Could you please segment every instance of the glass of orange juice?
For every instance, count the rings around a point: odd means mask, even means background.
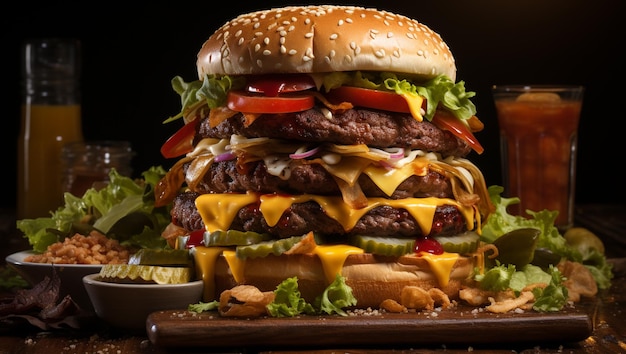
[[[571,85],[494,85],[492,91],[499,125],[502,169],[505,197],[520,197],[520,203],[509,207],[512,214],[525,216],[526,210],[539,211],[546,209],[559,211],[555,224],[561,231],[573,226],[575,193],[577,139],[584,87]]]

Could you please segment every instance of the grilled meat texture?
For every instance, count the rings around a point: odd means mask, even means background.
[[[202,182],[195,187],[194,191],[202,194],[207,193],[244,193],[248,191],[263,193],[334,195],[341,195],[340,190],[332,175],[319,164],[307,164],[303,163],[291,168],[291,173],[289,178],[285,180],[269,173],[263,161],[255,161],[247,163],[242,168],[238,168],[235,159],[230,161],[214,162],[205,175]],[[365,173],[360,176],[358,182],[366,197],[382,197],[396,199],[416,197],[454,198],[449,180],[438,172],[430,171],[424,176],[412,176],[401,183],[391,196],[387,196]]]
[[[444,157],[451,156],[465,157],[472,150],[467,143],[448,132],[440,129],[426,120],[418,122],[409,114],[397,113],[365,109],[349,109],[342,113],[334,113],[331,118],[324,115],[322,109],[314,108],[303,112],[284,114],[263,114],[246,128],[244,124],[245,120],[242,114],[238,114],[222,122],[212,129],[207,118],[202,122],[195,140],[196,144],[201,138],[211,138],[228,139],[232,134],[241,135],[249,138],[263,137],[310,142],[323,142],[343,145],[362,144],[377,148],[400,147],[441,153]]]
[[[410,237],[441,235],[452,235],[464,232],[466,227],[464,218],[455,206],[447,205],[437,207],[434,218],[431,231],[426,235],[420,229],[419,225],[407,211],[386,206],[376,207],[363,216],[351,231],[345,231],[340,223],[327,216],[319,205],[313,201],[300,204],[293,204],[283,215],[275,227],[267,225],[257,205],[249,205],[239,210],[230,228],[235,230],[274,234],[278,239],[302,234],[313,231],[321,235],[331,235],[340,239],[345,236],[361,234],[376,236]],[[200,194],[192,192],[186,192],[180,194],[175,198],[171,212],[173,222],[177,225],[191,231],[205,227],[195,205],[195,200]]]

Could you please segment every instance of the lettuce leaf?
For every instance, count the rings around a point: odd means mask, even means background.
[[[335,280],[327,287],[322,295],[315,300],[316,307],[322,312],[328,314],[336,313],[342,316],[347,316],[347,314],[343,309],[343,308],[357,305],[357,299],[352,295],[352,290],[345,282],[345,278],[337,273]]]
[[[569,245],[554,224],[559,212],[546,210],[538,211],[526,210],[530,218],[512,215],[507,212],[507,206],[520,203],[520,199],[516,197],[512,198],[503,198],[500,194],[504,191],[503,187],[494,185],[488,188],[489,194],[495,209],[488,217],[482,228],[481,241],[488,243],[492,243],[499,237],[512,230],[522,228],[535,228],[541,231],[537,244],[537,248],[544,248],[568,260],[581,263],[587,267],[593,275],[599,288],[606,289],[610,286],[610,281],[613,277],[611,265],[607,262],[606,257],[592,248],[584,254],[577,249]]]
[[[18,220],[17,227],[28,240],[34,251],[44,252],[49,245],[60,241],[77,233],[86,234],[95,229],[127,246],[142,248],[162,248],[166,247],[166,241],[161,237],[161,233],[170,221],[169,211],[167,207],[155,208],[154,203],[154,187],[166,172],[161,166],[155,166],[142,173],[143,179],[134,180],[121,175],[113,168],[109,174],[109,183],[103,188],[99,190],[92,188],[86,191],[84,195],[80,197],[68,193],[64,193],[64,205],[52,212],[50,217]],[[127,229],[134,230],[130,234],[113,226],[119,226],[118,222],[133,214],[143,216],[132,220],[141,220],[141,225],[125,225]]]
[[[276,317],[293,317],[302,313],[311,314],[315,314],[316,312],[312,305],[306,302],[301,296],[298,286],[298,281],[297,277],[292,277],[281,282],[274,292],[275,298],[273,302],[266,307],[271,316]]]
[[[352,290],[345,282],[345,278],[337,273],[335,280],[327,287],[323,293],[315,299],[314,304],[307,303],[302,297],[298,289],[297,277],[288,278],[278,285],[275,291],[275,300],[267,306],[268,312],[275,317],[293,317],[303,313],[311,315],[316,314],[331,314],[335,313],[345,317],[347,314],[343,308],[356,305],[357,299],[352,295]]]

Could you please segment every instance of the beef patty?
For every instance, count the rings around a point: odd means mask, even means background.
[[[400,147],[441,153],[444,157],[449,156],[464,157],[471,151],[471,147],[463,140],[456,137],[449,132],[442,130],[427,120],[418,122],[409,114],[363,109],[349,109],[342,113],[337,113],[329,117],[323,113],[323,109],[315,108],[306,111],[286,114],[264,114],[247,127],[244,126],[245,119],[240,113],[222,122],[212,129],[207,118],[202,122],[195,140],[195,144],[202,138],[208,138],[229,139],[233,134],[240,135],[250,138],[263,137],[310,142],[323,142],[343,145],[362,144],[377,148]]]
[[[346,236],[362,234],[373,236],[409,237],[458,234],[466,231],[466,225],[464,217],[454,205],[437,206],[430,233],[426,234],[421,230],[417,222],[406,210],[384,206],[376,207],[365,214],[350,231],[345,231],[340,223],[326,215],[320,206],[315,201],[298,204],[294,204],[286,210],[276,226],[270,227],[265,221],[258,207],[253,205],[240,209],[229,229],[272,234],[279,238],[302,235],[312,230],[321,235],[329,235],[340,240]],[[195,204],[195,200],[200,194],[192,192],[185,192],[178,195],[173,202],[171,213],[173,223],[190,231],[204,229],[204,224]]]
[[[235,160],[212,163],[201,182],[194,187],[194,191],[202,194],[207,193],[244,193],[248,191],[263,193],[334,195],[341,195],[340,190],[332,175],[319,164],[295,164],[291,169],[289,179],[283,179],[269,173],[263,161],[254,161],[246,163],[244,168],[238,168]],[[454,198],[449,180],[441,174],[431,170],[424,176],[411,176],[401,183],[391,196],[386,195],[365,173],[360,175],[358,182],[365,196],[370,197],[383,197],[392,199],[433,197],[442,198]]]

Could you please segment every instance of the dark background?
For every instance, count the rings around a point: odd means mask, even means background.
[[[493,84],[511,83],[580,84],[586,87],[579,137],[577,195],[578,203],[623,203],[626,193],[622,177],[616,173],[623,168],[621,154],[624,140],[625,98],[623,93],[625,57],[623,53],[624,35],[624,6],[622,1],[514,0],[451,0],[446,1],[362,1],[348,4],[385,9],[417,19],[440,34],[450,47],[457,62],[457,80],[465,80],[467,91],[475,91],[478,116],[485,124],[485,130],[476,135],[486,150],[481,156],[474,153],[469,156],[483,171],[488,184],[501,184],[498,130],[490,90]],[[179,124],[161,125],[164,119],[179,112],[180,106],[179,96],[171,89],[170,79],[178,74],[188,81],[196,78],[195,60],[202,43],[223,23],[241,13],[278,6],[308,3],[279,1],[218,3],[213,1],[187,2],[172,2],[168,5],[136,2],[86,2],[82,4],[62,5],[55,3],[12,2],[11,9],[5,4],[0,12],[2,109],[1,147],[5,186],[0,193],[0,207],[15,207],[16,141],[19,130],[20,88],[20,44],[24,38],[50,36],[75,37],[81,40],[83,61],[82,92],[84,136],[88,139],[130,140],[137,154],[133,167],[138,173],[153,165],[171,166],[174,161],[162,159],[159,146],[178,128]],[[335,5],[349,3],[336,0]]]

